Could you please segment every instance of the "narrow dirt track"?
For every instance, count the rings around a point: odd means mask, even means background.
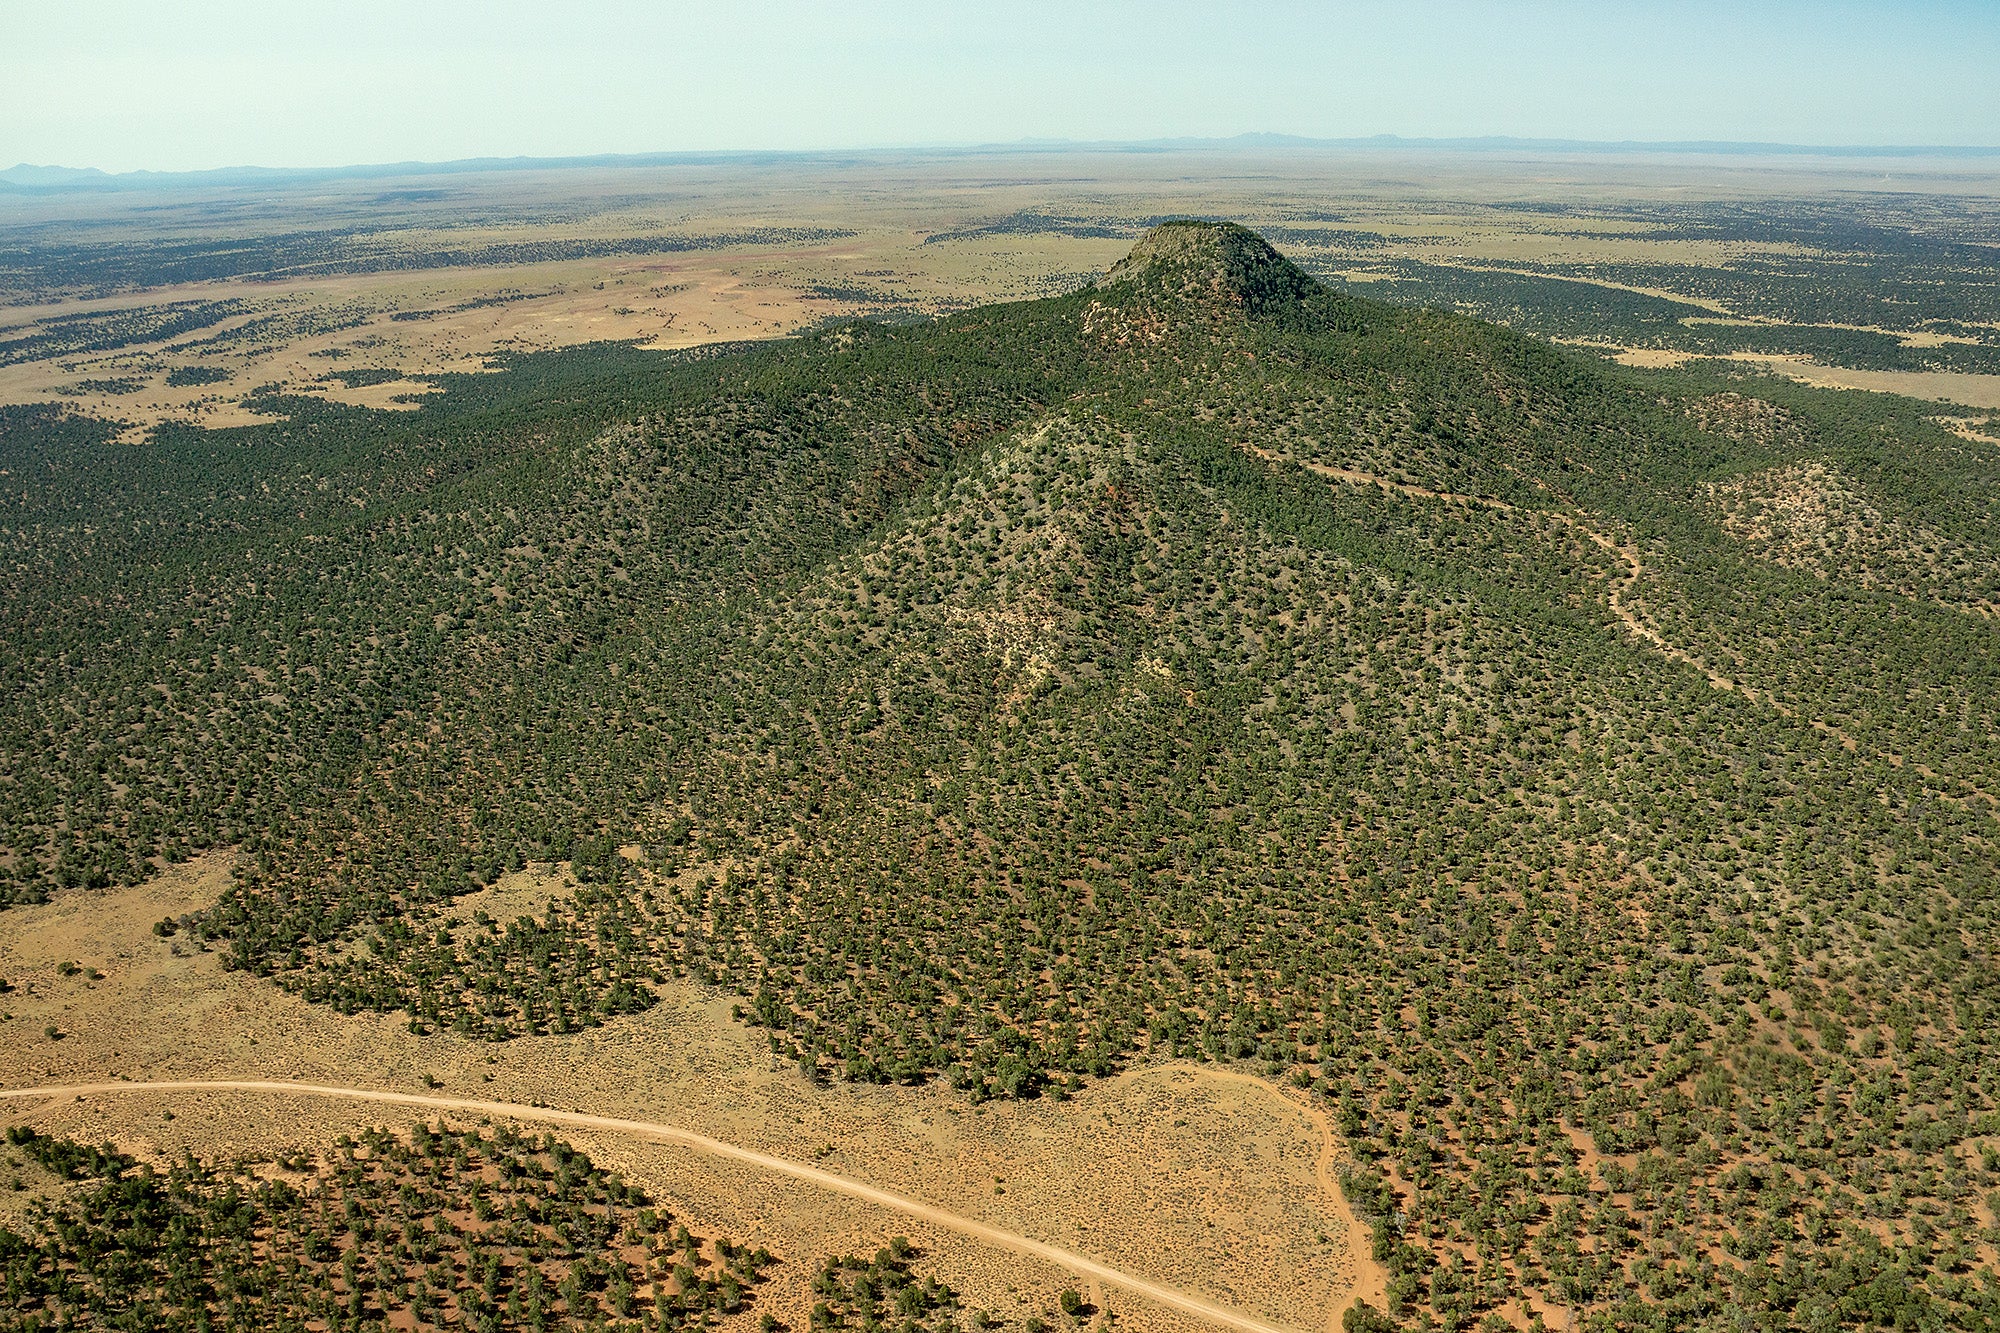
[[[1625,576],[1606,585],[1610,609],[1631,635],[1701,674],[1715,689],[1739,693],[1753,703],[1760,703],[1787,719],[1800,720],[1800,714],[1767,689],[1762,690],[1718,670],[1687,649],[1668,640],[1628,603],[1627,597],[1648,573],[1637,550],[1594,528],[1574,514],[1549,510],[1536,512],[1575,531],[1615,557],[1626,567]],[[1245,443],[1241,448],[1267,461],[1290,464],[1329,479],[1351,485],[1377,488],[1408,496],[1488,509],[1512,515],[1521,512],[1518,507],[1502,499],[1442,491],[1393,480],[1376,474],[1302,461]],[[2000,798],[1961,778],[1946,778],[1920,764],[1915,771],[1939,785],[1949,782],[1993,806],[2000,807]],[[1835,739],[1847,752],[1858,753],[1861,747],[1855,736],[1818,718],[1805,718],[1811,727]],[[1907,761],[1903,755],[1871,745],[1870,751],[1893,767],[1902,769]],[[1946,793],[1948,799],[1968,799]]]
[[[1118,1288],[1217,1325],[1253,1333],[1295,1333],[1299,1332],[1125,1273],[1080,1254],[1009,1232],[812,1166],[748,1149],[671,1125],[509,1103],[270,1080],[193,1080],[80,1084],[0,1090],[0,1100],[44,1100],[69,1097],[196,1092],[245,1092],[316,1096],[503,1117],[519,1121],[566,1125],[675,1143],[707,1155],[741,1162],[911,1216],[957,1233],[1060,1266],[1082,1278]]]

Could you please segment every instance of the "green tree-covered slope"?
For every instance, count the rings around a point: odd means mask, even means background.
[[[0,800],[14,897],[88,889],[219,844],[244,850],[232,891],[188,928],[243,967],[321,1002],[490,1037],[577,1028],[644,1005],[669,974],[726,987],[808,1077],[950,1082],[974,1098],[1058,1091],[1134,1058],[1242,1059],[1330,1101],[1363,1167],[1350,1186],[1393,1273],[1391,1317],[1466,1325],[1542,1307],[1621,1327],[1993,1325],[2000,1076],[1995,1040],[1997,451],[1900,401],[1603,366],[1489,324],[1328,293],[1241,228],[1168,223],[1092,290],[898,329],[856,325],[773,346],[667,358],[610,347],[526,359],[405,415],[274,400],[272,425],[117,445],[94,423],[18,412],[0,427],[7,625]],[[567,860],[579,887],[541,918],[458,921],[449,900],[511,866]]]

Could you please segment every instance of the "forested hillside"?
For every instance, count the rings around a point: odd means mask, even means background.
[[[1621,1327],[1999,1326],[2000,1055],[1995,1055],[2000,678],[2000,443],[1931,421],[1926,405],[1698,373],[1628,372],[1483,322],[1329,292],[1238,227],[1164,224],[1094,288],[900,328],[856,323],[778,344],[663,356],[609,345],[521,359],[402,414],[271,397],[269,425],[116,444],[107,425],[36,408],[1,417],[0,891],[18,901],[135,880],[212,846],[242,849],[235,886],[210,912],[162,924],[315,1001],[491,1039],[577,1029],[646,1006],[669,975],[725,988],[807,1078],[949,1083],[971,1097],[1056,1095],[1133,1060],[1241,1060],[1328,1103],[1360,1165],[1347,1187],[1392,1275],[1389,1317],[1462,1328],[1528,1311]],[[577,888],[540,918],[458,920],[454,898],[528,862],[567,862]]]

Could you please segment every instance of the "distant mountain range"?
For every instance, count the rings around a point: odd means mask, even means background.
[[[232,167],[180,172],[140,171],[109,173],[96,169],[22,163],[0,171],[0,194],[42,194],[244,185],[278,185],[321,181],[509,171],[734,163],[748,165],[801,161],[832,162],[915,156],[964,156],[1046,152],[1147,153],[1289,149],[1470,153],[1497,152],[1870,158],[1987,158],[2000,156],[2000,146],[1904,145],[1824,145],[1706,140],[1658,141],[1603,141],[1506,137],[1413,138],[1391,135],[1344,138],[1318,138],[1259,132],[1224,138],[1179,137],[1142,140],[1033,139],[976,145],[840,150],[726,150],[546,157],[482,157],[439,162],[412,161],[315,168]]]

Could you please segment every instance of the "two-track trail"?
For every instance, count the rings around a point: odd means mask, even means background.
[[[1819,718],[1804,717],[1769,689],[1761,689],[1715,668],[1689,649],[1668,639],[1639,613],[1629,597],[1648,573],[1638,550],[1628,542],[1621,542],[1587,522],[1579,513],[1535,509],[1535,515],[1566,526],[1618,560],[1624,573],[1608,582],[1606,590],[1610,610],[1628,633],[1662,654],[1695,670],[1716,689],[1739,694],[1754,704],[1761,704],[1787,719],[1802,720],[1850,752],[1859,752],[1863,745],[1850,733]],[[1407,496],[1516,515],[1525,511],[1500,498],[1450,492],[1398,481],[1374,473],[1302,461],[1248,444],[1244,450],[1267,461],[1289,464],[1328,479],[1353,486],[1372,487]],[[1977,798],[2000,808],[2000,798],[1963,779],[1946,778],[1920,763],[1914,769],[1931,782],[1956,784],[1968,795],[1951,799]],[[1868,750],[1895,769],[1906,766],[1905,755],[1872,745]]]
[[[739,1162],[910,1216],[956,1233],[1059,1266],[1084,1279],[1115,1287],[1219,1326],[1251,1333],[1297,1333],[1280,1326],[1113,1268],[1081,1254],[996,1227],[819,1168],[715,1139],[674,1125],[509,1103],[277,1080],[184,1080],[63,1085],[0,1090],[0,1100],[43,1100],[74,1097],[174,1093],[260,1093],[324,1097],[507,1118],[518,1121],[562,1125],[672,1143],[706,1155]]]

